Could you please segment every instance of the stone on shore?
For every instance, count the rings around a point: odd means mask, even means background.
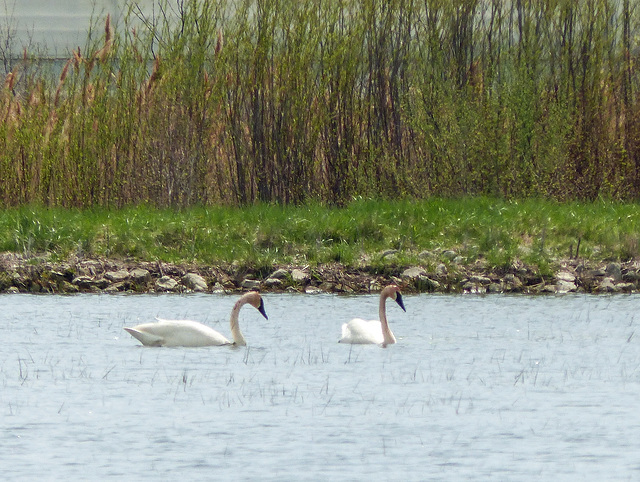
[[[244,279],[241,284],[241,287],[248,290],[252,290],[259,289],[261,284],[259,280],[249,279]]]
[[[402,272],[401,277],[404,278],[408,278],[412,279],[427,275],[427,273],[423,268],[419,267],[412,267],[407,269],[406,269]]]
[[[293,269],[291,272],[291,276],[294,282],[301,284],[302,284],[306,283],[309,279],[309,274],[304,271],[300,269]]]
[[[284,285],[282,279],[272,277],[268,277],[264,282],[264,285],[268,288],[280,288]]]
[[[151,274],[147,269],[141,268],[135,268],[130,272],[130,276],[132,280],[136,283],[145,283],[151,280]]]
[[[622,279],[621,265],[618,263],[610,263],[606,266],[605,271],[605,275],[611,277],[616,282],[621,281]]]
[[[97,278],[97,279],[92,276],[86,275],[81,275],[73,279],[72,283],[78,287],[83,289],[94,290],[101,290],[105,288],[110,284],[108,280],[103,278]]]
[[[158,291],[175,291],[178,286],[178,282],[174,279],[168,276],[163,276],[156,281],[155,286]]]
[[[342,266],[339,262],[316,266],[284,266],[273,270],[266,278],[249,270],[244,272],[253,274],[240,277],[236,266],[187,266],[178,264],[125,260],[95,259],[74,259],[56,263],[49,261],[37,261],[17,255],[0,253],[0,292],[66,293],[135,291],[140,292],[191,290],[195,291],[232,292],[253,289],[298,292],[352,292],[365,293],[376,292],[389,283],[398,284],[404,292],[418,292],[523,293],[527,294],[583,292],[588,293],[613,293],[638,292],[640,287],[640,260],[595,262],[571,259],[559,260],[555,274],[542,273],[518,260],[503,268],[494,270],[481,260],[470,265],[456,260],[458,256],[453,250],[446,254],[440,250],[423,265],[398,267],[394,264],[379,270],[367,264],[365,256],[358,267]],[[207,282],[210,278],[215,285],[212,291]],[[455,255],[451,262],[445,259]]]
[[[277,270],[270,274],[268,278],[281,280],[286,279],[289,275],[288,271],[284,269],[280,268],[282,269],[277,269]]]
[[[114,283],[119,283],[124,281],[128,279],[130,275],[127,269],[121,269],[117,271],[109,271],[104,273],[104,278]]]
[[[182,277],[182,284],[187,288],[194,291],[199,292],[203,292],[207,291],[208,287],[207,283],[203,277],[195,273],[188,273]]]
[[[573,292],[577,291],[576,278],[574,274],[568,271],[560,271],[556,276],[556,283],[555,285],[557,293],[564,293]]]
[[[502,289],[506,292],[511,292],[513,293],[522,292],[523,288],[523,284],[521,280],[515,274],[509,273],[505,275],[503,280],[504,282]]]
[[[604,277],[600,282],[597,288],[597,291],[602,292],[615,292],[616,288],[614,283],[614,279],[611,277]]]
[[[225,292],[225,288],[224,287],[220,282],[216,282],[213,287],[212,289],[212,293],[221,294]]]

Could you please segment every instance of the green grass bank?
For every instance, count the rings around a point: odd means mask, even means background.
[[[21,269],[35,272],[68,270],[64,277],[71,281],[83,270],[74,270],[74,265],[90,260],[131,267],[142,264],[155,266],[160,275],[163,270],[209,272],[209,282],[220,281],[214,271],[219,270],[230,288],[239,288],[247,276],[263,283],[277,268],[302,269],[311,277],[304,284],[327,281],[322,277],[355,276],[354,292],[366,289],[366,279],[382,282],[401,279],[408,268],[420,270],[404,277],[408,289],[458,291],[474,276],[485,276],[475,284],[486,285],[493,277],[502,281],[506,275],[518,275],[525,284],[538,285],[552,282],[560,271],[569,270],[573,273],[617,263],[623,271],[636,270],[634,260],[639,258],[640,212],[637,205],[610,202],[562,203],[545,200],[508,201],[492,198],[462,198],[418,201],[385,201],[357,200],[342,208],[318,205],[290,206],[262,204],[242,208],[228,207],[195,207],[178,210],[141,206],[116,209],[95,208],[86,210],[26,206],[0,210],[0,252],[4,253],[4,265],[0,266],[1,286],[5,290],[15,285],[13,271]],[[286,277],[291,288],[290,272]],[[619,273],[614,281],[623,280]]]

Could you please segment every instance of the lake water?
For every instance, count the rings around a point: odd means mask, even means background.
[[[22,51],[26,46],[31,54],[46,54],[56,57],[68,57],[71,51],[79,46],[84,49],[93,17],[98,29],[97,35],[102,35],[104,27],[103,19],[109,14],[114,24],[118,24],[126,13],[126,3],[121,0],[0,0],[0,41],[9,43],[3,48],[8,48],[10,56],[22,57]],[[136,0],[135,3],[143,14],[150,17],[154,11],[155,0]],[[169,2],[169,6],[175,8],[177,2]]]
[[[405,295],[406,314],[389,301],[389,322],[399,342],[389,347],[337,345],[341,323],[353,316],[377,316],[377,296],[297,295],[264,294],[268,321],[247,305],[239,317],[248,347],[144,348],[121,328],[162,316],[200,320],[229,335],[228,317],[237,295],[193,295],[1,295],[0,400],[0,465],[5,480],[138,479],[189,480],[542,480],[640,480],[640,334],[636,317],[639,297],[571,295],[554,297]]]

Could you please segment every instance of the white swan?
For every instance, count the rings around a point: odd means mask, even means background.
[[[355,318],[348,322],[342,325],[342,336],[338,343],[361,344],[381,344],[385,349],[387,345],[396,343],[396,339],[389,327],[386,315],[385,303],[387,298],[393,299],[406,312],[399,287],[395,285],[389,285],[382,290],[380,294],[379,311],[380,320],[364,320],[359,318]]]
[[[259,293],[253,291],[243,295],[235,304],[231,313],[230,324],[233,341],[232,342],[215,330],[198,322],[187,320],[169,320],[157,318],[157,322],[141,324],[132,328],[124,327],[126,331],[141,342],[144,346],[193,347],[227,345],[234,345],[245,346],[246,342],[239,328],[238,318],[240,309],[247,302],[257,309],[267,319],[263,301]]]

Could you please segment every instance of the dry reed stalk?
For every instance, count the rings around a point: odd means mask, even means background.
[[[218,30],[217,39],[215,47],[215,54],[217,57],[220,53],[223,47],[223,40],[224,42],[222,30]]]
[[[22,113],[22,111],[21,104],[19,100],[17,100],[13,103],[12,107],[11,112],[13,120],[17,123],[17,122],[20,117]]]
[[[5,80],[5,89],[12,92],[13,93],[14,88],[17,81],[18,75],[18,67],[16,66],[13,71],[10,72],[6,75]]]
[[[72,58],[68,59],[64,66],[59,79],[59,85],[63,84],[68,74],[68,70],[72,60]]]
[[[15,79],[13,72],[9,72],[5,77],[5,80],[4,85],[6,90],[12,90],[12,86],[14,85]]]
[[[73,62],[76,73],[79,71],[80,64],[82,63],[82,57],[80,47],[78,46],[77,50],[72,50],[73,56]]]
[[[60,76],[59,81],[54,98],[54,106],[58,107],[61,91],[63,86],[66,78],[68,74],[69,67],[72,61],[72,57],[66,61],[65,66],[64,66]]]
[[[94,91],[96,91],[95,87],[93,83],[88,83],[83,92],[83,105],[88,105],[92,104],[95,98],[96,92]]]
[[[13,111],[13,106],[14,102],[12,101],[15,97],[14,89],[17,77],[17,66],[12,72],[8,73],[5,79],[5,87],[6,91],[11,93],[7,99],[7,108],[5,114],[4,119],[5,123],[14,118]]]
[[[145,90],[147,95],[150,93],[153,87],[161,78],[160,67],[161,60],[160,56],[156,56],[153,67],[152,73],[148,80]]]
[[[210,79],[209,75],[207,71],[205,71],[203,76],[204,90],[204,99],[205,101],[209,99],[213,91],[214,86],[213,85],[210,80]]]
[[[40,104],[40,101],[37,89],[32,89],[29,95],[28,104],[30,107],[34,107]]]
[[[44,143],[47,144],[53,131],[58,120],[58,117],[56,111],[52,109],[49,113],[48,119],[44,131]]]
[[[105,25],[105,41],[103,47],[99,50],[95,54],[94,58],[97,58],[100,62],[104,63],[112,49],[113,41],[112,29],[110,19],[110,14],[108,14],[106,18]]]

